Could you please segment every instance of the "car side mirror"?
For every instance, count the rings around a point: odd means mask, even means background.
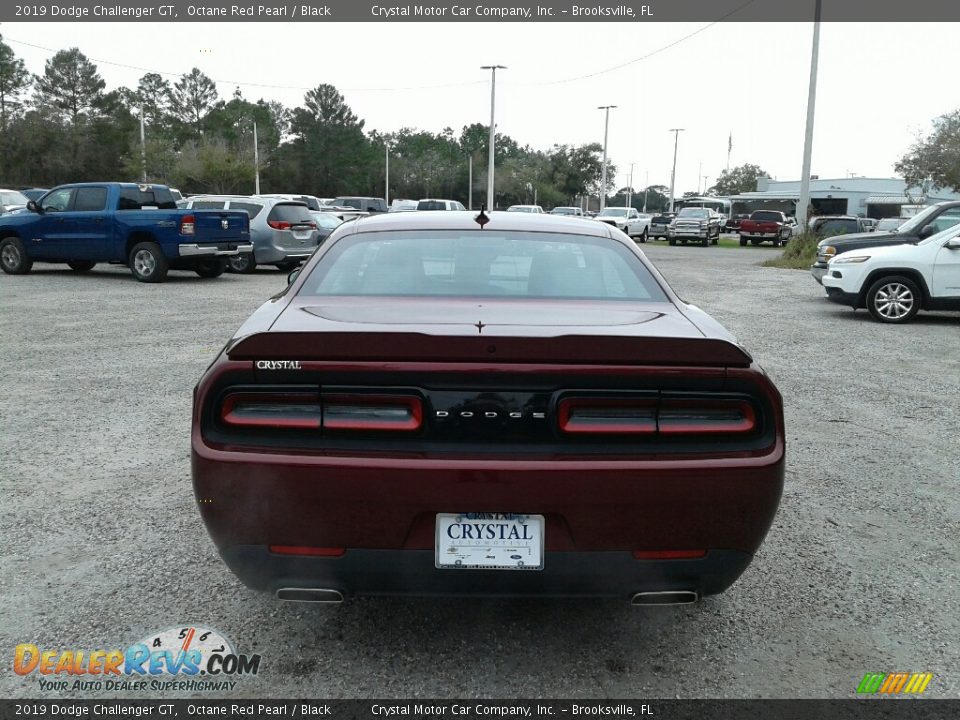
[[[945,247],[952,249],[960,249],[960,237],[953,237],[947,241]]]
[[[921,239],[925,239],[932,236],[936,233],[936,229],[931,225],[925,225],[918,233],[918,237]]]
[[[287,277],[287,281],[288,285],[292,284],[297,278],[301,272],[301,268],[298,267],[290,272]]]
[[[37,204],[35,200],[31,200],[26,205],[27,209],[33,212],[37,213],[42,214],[43,212],[42,208]]]

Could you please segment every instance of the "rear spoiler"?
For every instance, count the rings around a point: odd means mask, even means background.
[[[750,366],[753,358],[738,345],[721,339],[569,335],[554,337],[439,336],[420,333],[264,332],[241,338],[226,348],[230,360],[369,361],[454,362],[609,364],[629,365]]]

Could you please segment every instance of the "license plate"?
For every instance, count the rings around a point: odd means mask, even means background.
[[[306,230],[308,231],[293,231],[293,237],[298,240],[306,240],[310,238],[312,231]]]
[[[441,513],[436,516],[435,566],[441,569],[498,569],[543,570],[544,520],[543,515],[527,515],[508,513]]]

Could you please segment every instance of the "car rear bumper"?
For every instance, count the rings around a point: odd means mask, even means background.
[[[178,245],[180,257],[203,257],[232,256],[253,251],[253,245],[249,243],[220,243],[211,245],[189,244],[182,244]]]
[[[205,445],[195,428],[192,461],[194,490],[205,525],[227,563],[249,586],[272,592],[282,586],[323,587],[322,582],[343,593],[457,594],[477,591],[492,594],[611,595],[686,588],[704,594],[720,591],[736,579],[766,535],[778,506],[784,475],[784,452],[781,440],[766,451],[740,457],[657,460],[477,460],[273,454],[213,449]],[[437,512],[506,512],[544,515],[544,571],[438,571],[433,568]],[[705,559],[651,563],[633,560],[633,551],[692,551],[710,551]],[[268,545],[346,549],[342,558],[291,557],[267,552]],[[728,551],[734,553],[719,571],[714,563]]]
[[[629,597],[642,592],[688,591],[701,596],[723,592],[742,574],[753,558],[749,553],[715,549],[702,558],[675,560],[638,560],[629,552],[555,552],[545,554],[543,570],[503,570],[437,569],[433,550],[348,550],[340,557],[307,557],[272,553],[267,546],[232,546],[221,549],[222,557],[233,572],[251,588],[273,594],[290,589],[333,590],[342,595],[379,595],[511,597]]]

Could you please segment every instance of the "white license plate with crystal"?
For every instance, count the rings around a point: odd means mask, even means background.
[[[435,566],[442,569],[498,569],[543,570],[544,520],[543,515],[528,515],[509,513],[441,513],[436,516]]]

